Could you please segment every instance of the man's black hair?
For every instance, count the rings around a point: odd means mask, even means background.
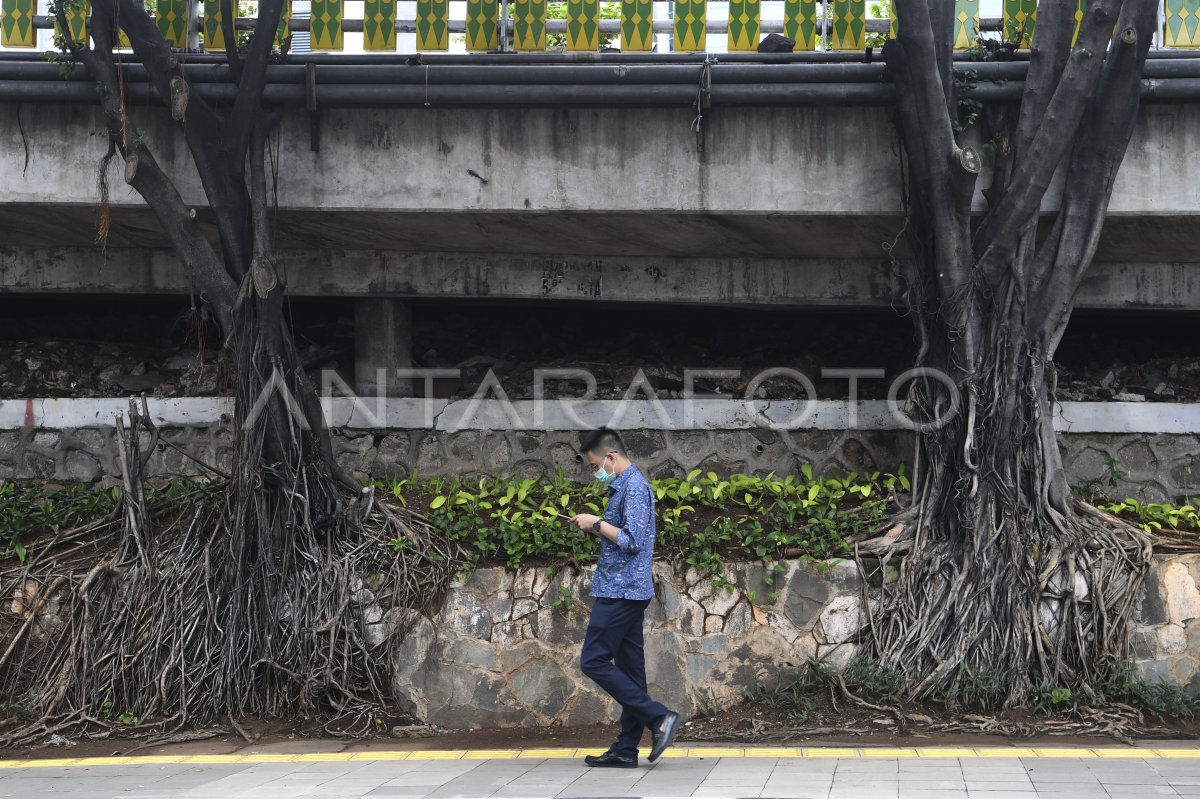
[[[601,454],[614,451],[623,456],[626,454],[623,442],[619,434],[615,431],[606,427],[601,427],[588,433],[584,438],[579,451],[584,454],[594,453]]]

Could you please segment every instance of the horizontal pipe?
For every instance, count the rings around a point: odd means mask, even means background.
[[[425,107],[483,108],[490,107],[693,107],[697,96],[696,86],[686,84],[617,86],[595,85],[432,85],[428,87],[399,84],[332,84],[316,86],[318,106]],[[712,103],[736,105],[771,104],[882,104],[890,101],[892,90],[888,85],[845,84],[805,84],[797,86],[775,84],[766,86],[725,85],[712,87]],[[94,85],[82,82],[0,81],[0,102],[98,102],[99,96]],[[305,107],[305,86],[298,84],[268,84],[264,90],[264,103],[286,107]],[[220,104],[232,103],[237,89],[230,84],[197,84],[194,89],[204,100]],[[145,82],[126,85],[125,99],[133,105],[159,101],[152,87]]]
[[[699,64],[538,65],[367,65],[322,65],[317,68],[317,85],[514,85],[531,84],[554,85],[625,85],[698,84],[704,68]],[[772,84],[886,84],[886,66],[879,64],[714,64],[709,70],[713,85]],[[1027,65],[1022,62],[989,62],[985,64],[956,66],[956,71],[970,77],[978,98],[1013,98],[1012,84],[1024,80]],[[59,66],[42,61],[0,61],[0,80],[37,80],[60,84],[64,78]],[[1200,78],[1200,58],[1147,64],[1148,77],[1167,73],[1171,80]],[[222,64],[187,64],[184,71],[192,84],[229,83],[229,68]],[[305,84],[306,67],[299,65],[271,65],[265,73],[269,84]],[[150,78],[141,64],[129,64],[119,67],[128,82],[145,83]],[[95,83],[82,65],[75,65],[65,78],[72,82]]]
[[[404,84],[413,85],[472,84],[481,85],[514,84],[646,84],[697,83],[702,71],[702,65],[662,64],[662,65],[562,66],[488,66],[322,65],[316,72],[318,84]],[[57,65],[44,63],[7,64],[0,61],[0,80],[39,80],[56,81],[64,79]],[[230,70],[226,65],[189,65],[185,65],[185,73],[190,83],[231,83]],[[267,67],[266,82],[274,84],[305,84],[307,67],[300,65],[273,65]],[[120,68],[127,81],[145,82],[150,78],[141,64],[129,64]],[[82,65],[76,65],[66,79],[94,83]]]
[[[704,70],[700,64],[533,65],[461,65],[329,64],[316,68],[317,84],[492,85],[544,84],[549,85],[624,85],[697,84]],[[886,79],[884,64],[716,64],[709,67],[712,84],[826,84],[883,83]],[[65,77],[59,65],[43,62],[0,62],[0,80],[26,80],[94,82],[83,66],[75,65]],[[995,81],[1023,81],[1028,64],[1023,63],[985,63],[955,66],[957,71],[983,89]],[[1200,79],[1200,57],[1186,61],[1173,61],[1147,65],[1146,77],[1174,76]],[[185,73],[191,83],[229,83],[230,73],[227,65],[214,64],[184,64]],[[307,68],[301,65],[272,65],[267,68],[267,82],[274,84],[304,84]],[[122,64],[121,71],[128,82],[147,82],[148,76],[142,64]]]
[[[1181,58],[1148,60],[1143,68],[1142,74],[1143,78],[1155,79],[1168,78],[1189,78],[1200,77],[1200,58],[1193,50],[1193,58]]]
[[[689,107],[695,102],[696,88],[688,85],[616,86],[493,85],[489,86],[447,85],[420,86],[375,84],[359,85],[334,84],[316,87],[318,106],[359,107],[443,107],[466,108],[514,107]],[[83,83],[46,84],[42,82],[0,81],[0,101],[42,101],[95,103],[99,97],[94,86]],[[305,107],[305,86],[296,84],[269,84],[264,89],[263,102],[282,107]],[[231,104],[236,95],[236,88],[227,84],[198,84],[193,88],[204,100],[220,104]],[[156,94],[150,84],[127,84],[125,98],[131,104],[158,103]]]
[[[375,76],[404,75],[404,79],[339,83],[323,81],[322,74],[336,71],[332,66],[318,70],[317,106],[418,107],[691,107],[696,101],[699,69],[684,65],[631,67],[489,68],[492,82],[479,82],[480,69],[463,67],[375,69]],[[808,82],[775,80],[782,75],[807,67],[786,65],[750,67],[716,65],[709,96],[713,106],[887,105],[892,102],[895,87],[883,81]],[[47,77],[47,64],[18,64],[0,62],[0,102],[96,103],[99,98],[94,81],[83,77],[71,80]],[[1148,101],[1200,101],[1200,77],[1143,79],[1141,96]],[[286,107],[305,107],[305,85],[295,78],[298,67],[271,67],[287,80],[271,79],[264,91],[264,103]],[[1013,101],[1020,98],[1025,86],[1021,80],[991,80],[980,78],[963,95],[985,101]],[[232,103],[238,88],[223,80],[196,80],[192,90],[208,101],[219,104]],[[127,101],[139,104],[160,102],[142,70],[142,80],[130,77],[125,87]],[[223,67],[205,66],[188,70],[223,79]],[[410,78],[429,74],[429,83]],[[6,74],[21,74],[25,78],[7,79]],[[753,80],[757,74],[771,79]]]
[[[542,65],[485,66],[449,65],[322,65],[317,70],[317,84],[474,84],[478,85],[515,84],[697,84],[703,72],[702,64]],[[710,67],[713,83],[878,83],[884,80],[884,66],[880,64],[785,64],[767,65],[717,64]],[[77,65],[65,76],[58,65],[42,62],[0,63],[0,80],[68,80],[94,82],[82,65]],[[230,71],[226,65],[188,65],[184,71],[191,83],[213,83],[230,82]],[[269,83],[304,84],[306,79],[306,67],[299,65],[273,65],[266,68]],[[149,78],[142,64],[130,64],[120,67],[127,81],[145,82]]]
[[[345,84],[317,85],[317,106],[501,108],[510,107],[692,107],[696,99],[696,87],[685,84],[655,85],[467,85]],[[709,98],[714,106],[890,105],[895,89],[887,84],[713,84]],[[83,82],[0,81],[0,102],[65,102],[96,103],[99,97],[94,85]],[[1147,100],[1200,101],[1200,79],[1165,79],[1143,82],[1143,95]],[[305,86],[298,84],[268,84],[264,91],[264,103],[286,107],[305,107]],[[977,99],[995,101],[1018,100],[1024,87],[1019,81],[1002,85],[982,84],[966,94]],[[228,105],[236,95],[236,88],[230,84],[202,83],[193,87],[198,95],[211,102]],[[131,83],[126,86],[126,101],[136,104],[158,103],[153,87],[144,83]]]
[[[1200,99],[1200,78],[1169,78],[1165,79],[1142,80],[1142,98],[1151,101],[1192,101]]]

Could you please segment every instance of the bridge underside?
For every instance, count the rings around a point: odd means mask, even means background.
[[[898,143],[885,109],[869,107],[722,108],[705,117],[703,148],[691,126],[695,115],[675,109],[324,109],[318,121],[299,111],[286,113],[278,133],[279,167],[275,243],[287,265],[290,289],[298,295],[373,298],[473,297],[794,307],[875,307],[895,304],[897,297],[885,249],[903,229]],[[96,246],[96,168],[105,148],[87,133],[99,125],[94,107],[32,103],[0,106],[0,138],[24,144],[0,151],[0,293],[172,294],[187,291],[187,281],[151,213],[113,170],[111,224],[107,252]],[[1200,104],[1147,105],[1117,179],[1092,277],[1080,293],[1078,307],[1200,311],[1200,262],[1195,246],[1200,203]],[[131,111],[211,239],[216,239],[203,192],[178,129],[156,108]],[[1054,213],[1060,188],[1054,183],[1043,204],[1044,214]],[[977,213],[987,205],[978,193]]]
[[[695,213],[330,211],[280,210],[276,236],[293,294],[303,296],[589,300],[783,307],[886,307],[898,300],[884,248],[902,227],[899,217],[873,216]],[[187,278],[147,208],[113,207],[107,251],[95,245],[96,208],[92,205],[0,205],[0,227],[6,231],[0,254],[0,293],[175,294],[188,292]],[[1077,307],[1140,310],[1200,310],[1200,267],[1194,251],[1195,217],[1116,216],[1109,218],[1091,276],[1081,292]]]

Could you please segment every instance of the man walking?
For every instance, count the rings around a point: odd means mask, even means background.
[[[653,763],[671,743],[680,725],[680,716],[650,698],[647,688],[643,634],[644,612],[654,594],[652,565],[656,525],[653,494],[649,482],[627,456],[620,435],[605,427],[587,434],[580,449],[595,472],[595,478],[608,487],[609,499],[603,518],[587,513],[575,515],[572,520],[579,528],[601,537],[601,552],[590,595],[595,599],[581,655],[581,670],[622,706],[620,737],[603,755],[585,757],[588,766],[630,768],[638,766],[638,746],[646,727],[652,732],[652,747],[648,759]]]

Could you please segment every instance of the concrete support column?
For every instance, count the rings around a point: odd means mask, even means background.
[[[355,302],[355,390],[359,396],[375,396],[381,393],[393,397],[412,397],[412,379],[399,380],[396,376],[396,369],[412,368],[412,317],[411,304],[404,301],[383,298],[362,299]],[[379,370],[385,370],[384,383],[379,382]]]

